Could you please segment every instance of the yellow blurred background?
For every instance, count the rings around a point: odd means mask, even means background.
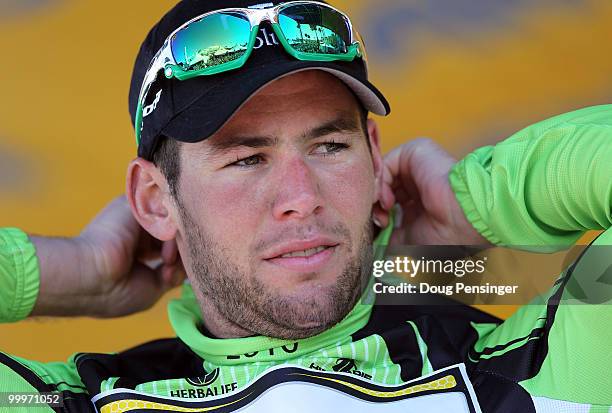
[[[387,0],[339,0],[332,3],[350,14],[367,42],[372,81],[386,94],[394,110],[390,117],[378,120],[382,128],[384,151],[416,136],[431,136],[459,157],[482,145],[498,141],[524,126],[552,115],[595,104],[609,103],[612,96],[612,2],[606,0]],[[35,234],[73,236],[113,197],[123,192],[126,167],[136,150],[127,108],[127,94],[133,61],[140,44],[151,27],[175,1],[4,0],[0,1],[0,82],[0,226],[16,226]],[[43,361],[66,359],[73,352],[116,352],[151,339],[173,335],[164,310],[167,297],[149,312],[114,320],[64,319],[40,319],[0,326],[0,350],[16,355]],[[487,310],[505,318],[515,307],[494,307]]]

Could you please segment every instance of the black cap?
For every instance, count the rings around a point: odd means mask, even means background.
[[[242,68],[210,76],[201,76],[186,80],[169,79],[160,71],[146,98],[144,106],[151,105],[157,100],[155,108],[144,120],[138,152],[139,156],[150,160],[162,135],[184,142],[197,142],[207,138],[219,130],[250,97],[267,84],[280,77],[303,70],[320,69],[335,75],[349,87],[368,111],[380,115],[387,115],[391,109],[383,95],[367,79],[367,67],[360,57],[352,61],[314,62],[298,60],[288,54],[275,38],[271,27],[264,22],[260,27],[259,39],[253,52]],[[260,0],[182,0],[165,15],[151,30],[143,43],[137,56],[132,76],[129,97],[129,111],[134,124],[140,90],[145,75],[153,58],[169,35],[188,20],[210,11],[226,8],[283,3],[277,0],[270,1]]]

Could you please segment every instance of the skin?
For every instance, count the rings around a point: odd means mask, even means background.
[[[391,245],[470,245],[491,246],[488,240],[479,234],[467,219],[450,185],[448,176],[452,168],[458,161],[431,139],[419,138],[410,141],[390,151],[384,158],[384,181],[380,205],[375,207],[375,215],[386,221],[386,211],[396,204],[402,209],[402,219],[398,227],[392,234]]]
[[[157,238],[164,240],[175,238],[189,278],[200,302],[206,327],[217,337],[236,337],[258,334],[284,338],[308,337],[325,330],[345,317],[357,301],[361,277],[369,273],[373,207],[379,200],[382,189],[382,162],[376,125],[370,120],[367,133],[361,129],[357,101],[344,84],[331,75],[318,71],[309,71],[291,75],[273,82],[250,99],[221,130],[208,139],[198,143],[181,145],[181,173],[178,198],[173,198],[161,173],[151,164],[141,159],[134,161],[130,169],[129,199],[134,212],[141,225]],[[306,258],[284,258],[279,254],[321,246],[327,250]]]
[[[183,282],[185,273],[174,241],[160,242],[144,231],[133,217],[125,195],[114,200],[94,218],[78,237],[70,238],[61,238],[30,236],[35,247],[40,269],[40,290],[31,316],[88,316],[103,318],[123,316],[148,309],[166,292]]]

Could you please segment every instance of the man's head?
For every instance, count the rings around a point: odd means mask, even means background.
[[[357,302],[362,278],[369,274],[371,262],[372,208],[377,201],[382,183],[381,157],[376,126],[372,120],[366,122],[362,99],[337,76],[314,68],[302,68],[268,81],[250,95],[212,134],[194,142],[167,141],[158,148],[152,160],[138,158],[131,163],[128,173],[128,196],[136,217],[146,230],[160,240],[176,239],[186,270],[203,311],[206,325],[212,332],[222,336],[240,336],[252,333],[285,338],[298,338],[314,335],[340,321]],[[206,123],[206,113],[189,121]]]

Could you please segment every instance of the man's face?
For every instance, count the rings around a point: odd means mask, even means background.
[[[379,157],[377,140],[371,152],[361,124],[357,101],[344,84],[334,77],[321,71],[306,71],[277,80],[252,97],[221,130],[208,139],[198,143],[181,145],[181,173],[175,214],[178,227],[177,242],[195,292],[203,308],[206,324],[219,325],[206,316],[212,314],[239,331],[291,339],[312,336],[339,322],[355,304],[359,296],[361,278],[370,273],[372,232],[371,214],[376,198],[375,164],[372,154]]]

